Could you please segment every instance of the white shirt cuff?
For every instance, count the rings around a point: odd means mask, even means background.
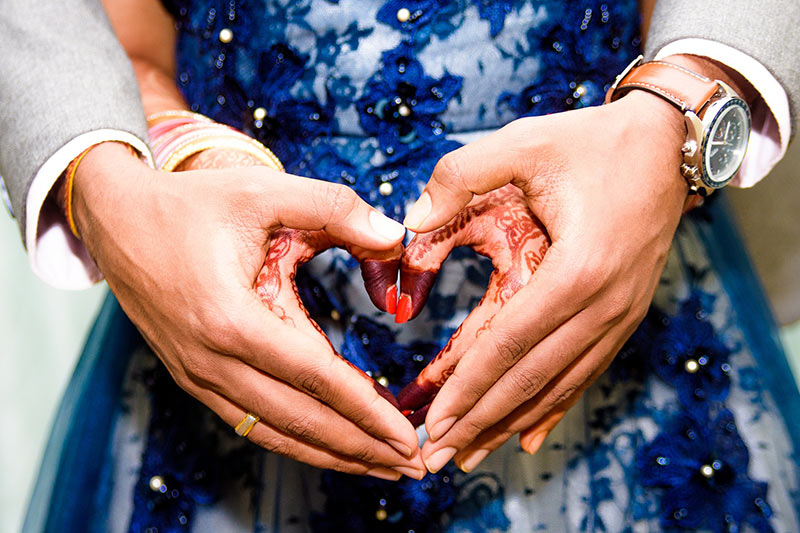
[[[747,155],[737,176],[731,181],[731,185],[739,187],[751,187],[763,178],[785,155],[791,134],[791,117],[788,96],[779,82],[759,61],[736,49],[718,42],[699,38],[687,38],[671,42],[658,52],[656,59],[678,54],[687,54],[706,57],[716,61],[738,72],[757,90],[761,97],[751,108],[752,126]]]
[[[63,213],[51,202],[46,202],[51,189],[72,161],[85,150],[93,145],[108,141],[117,141],[129,144],[138,151],[149,165],[153,166],[152,156],[148,147],[141,139],[124,131],[109,129],[100,129],[80,135],[67,143],[51,156],[40,168],[31,184],[26,201],[26,223],[25,232],[31,269],[44,281],[57,288],[78,290],[87,288],[102,280],[102,276],[82,242],[73,235]]]

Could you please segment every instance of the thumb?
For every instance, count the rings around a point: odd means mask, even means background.
[[[405,235],[405,228],[399,223],[385,216],[365,202],[349,187],[319,180],[289,175],[281,174],[282,178],[270,180],[263,197],[273,199],[269,213],[274,216],[272,222],[288,228],[307,230],[325,230],[331,239],[348,247],[354,246],[371,250],[388,250],[399,244]]]
[[[486,193],[501,187],[513,181],[515,165],[521,154],[516,128],[513,123],[476,141],[463,146],[443,156],[436,165],[431,177],[417,201],[408,211],[403,224],[412,231],[423,233],[431,231],[448,222],[472,200],[473,196]]]

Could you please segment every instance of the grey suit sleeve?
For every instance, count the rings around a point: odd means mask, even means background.
[[[800,126],[800,39],[796,30],[800,27],[800,3],[796,0],[777,1],[729,0],[702,1],[692,0],[657,0],[652,19],[645,54],[650,59],[664,46],[674,41],[685,38],[702,38],[716,41],[736,49],[758,60],[781,83],[789,97],[793,135]]]
[[[99,0],[0,0],[0,173],[5,183],[24,239],[25,231],[25,200],[29,187],[41,165],[64,144],[81,134],[104,128],[126,131],[145,141],[147,131],[137,85],[130,63],[114,34]]]

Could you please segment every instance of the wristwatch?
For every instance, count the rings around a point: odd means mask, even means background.
[[[683,162],[680,169],[689,186],[689,193],[706,196],[715,190],[724,187],[737,173],[745,156],[751,127],[749,107],[730,86],[719,80],[713,80],[678,65],[662,61],[643,62],[640,55],[616,79],[606,94],[605,103],[610,103],[632,90],[644,90],[662,97],[684,112],[687,138],[681,149]]]

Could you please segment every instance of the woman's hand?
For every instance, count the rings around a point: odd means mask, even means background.
[[[240,422],[248,410],[262,417],[247,437],[265,448],[316,466],[392,479],[404,474],[420,478],[424,472],[413,427],[367,376],[339,357],[314,323],[309,320],[291,285],[294,266],[329,245],[347,245],[363,258],[397,257],[404,229],[371,208],[346,187],[280,173],[264,167],[212,169],[170,173],[154,172],[135,160],[120,145],[104,144],[89,152],[79,167],[74,186],[74,214],[83,239],[120,303],[180,386],[211,408],[232,427]],[[281,288],[274,292],[267,281],[273,268]],[[227,167],[207,161],[205,166]]]
[[[527,430],[520,440],[526,451],[534,452],[548,432],[585,389],[605,368],[644,316],[658,282],[688,190],[679,172],[683,125],[680,113],[658,97],[635,92],[610,105],[516,121],[495,133],[443,157],[417,204],[410,209],[405,225],[418,232],[429,232],[446,224],[476,196],[512,183],[523,192],[529,210],[544,224],[552,244],[533,277],[503,304],[477,338],[462,335],[454,338],[448,352],[457,365],[439,376],[446,379],[427,412],[426,425],[431,438],[423,446],[423,457],[429,470],[436,472],[453,457],[462,468],[469,471],[513,434]]]
[[[401,408],[415,425],[422,423],[430,403],[455,368],[463,352],[452,348],[460,343],[468,344],[475,341],[490,327],[497,314],[519,289],[524,286],[543,259],[550,242],[541,225],[532,214],[521,191],[512,184],[492,192],[477,196],[446,225],[432,232],[417,235],[406,248],[401,263],[401,291],[396,320],[402,322],[415,317],[422,309],[441,266],[453,249],[460,246],[468,246],[491,259],[494,267],[487,290],[481,301],[460,326],[448,343],[416,379],[402,390],[398,397]]]

